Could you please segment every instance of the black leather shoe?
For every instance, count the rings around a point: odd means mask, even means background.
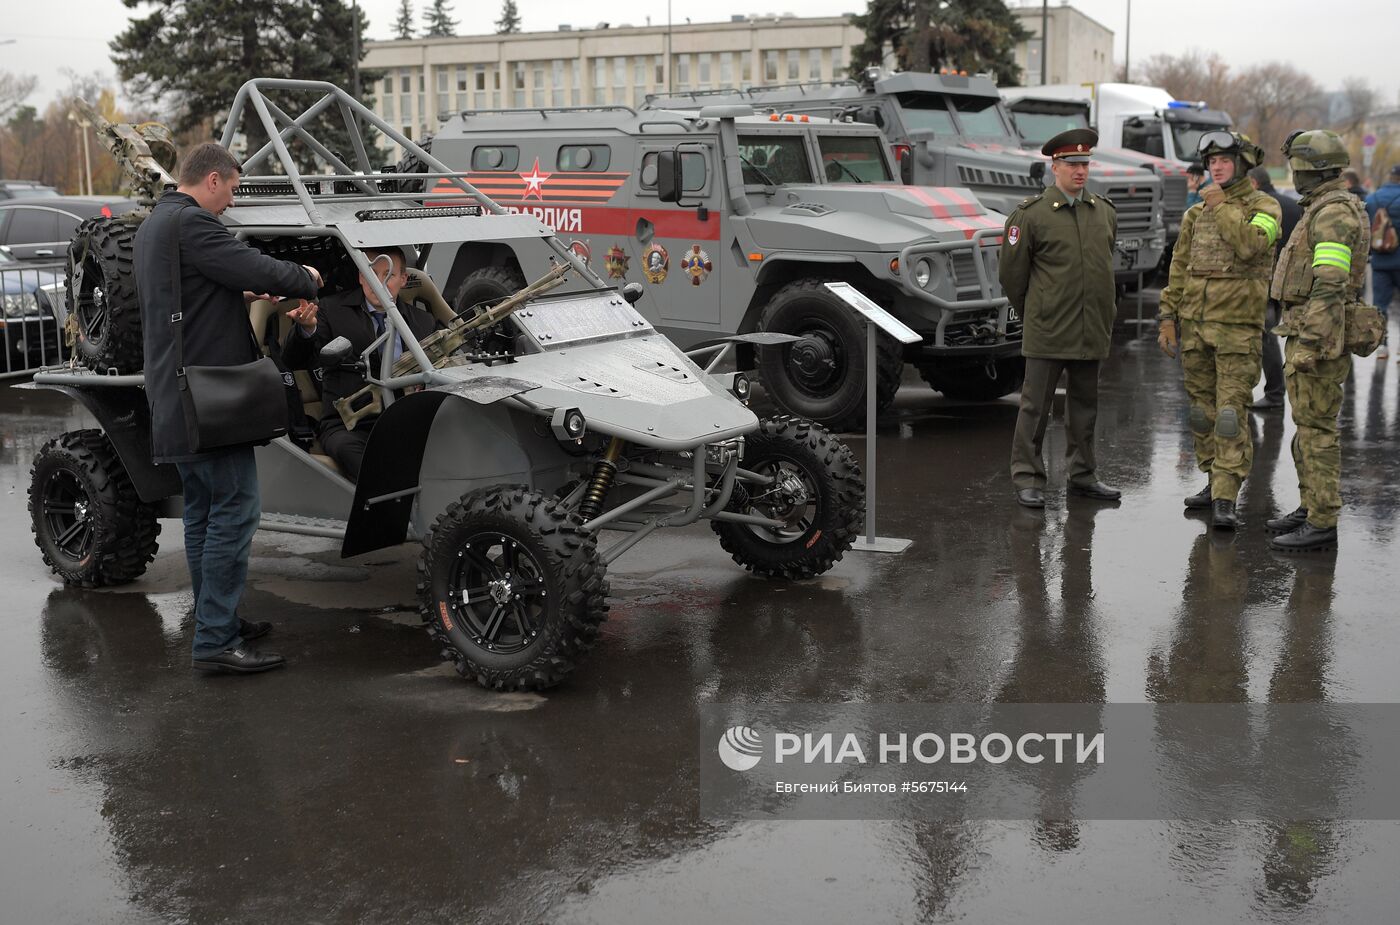
[[[1282,517],[1268,520],[1265,524],[1265,529],[1269,532],[1277,534],[1292,533],[1307,522],[1308,510],[1301,506],[1292,512]]]
[[[236,673],[257,673],[285,666],[285,657],[272,653],[261,653],[249,646],[244,645],[234,648],[230,648],[214,655],[192,658],[192,667],[201,671]]]
[[[1028,488],[1026,489],[1018,489],[1016,493],[1016,499],[1019,504],[1028,508],[1040,509],[1045,507],[1045,499],[1043,490],[1036,488]]]
[[[1285,403],[1280,399],[1271,399],[1266,397],[1252,403],[1248,406],[1251,410],[1260,411],[1266,411],[1282,409]]]
[[[1211,489],[1209,481],[1202,490],[1195,494],[1184,498],[1183,502],[1186,508],[1191,509],[1201,509],[1210,508],[1212,505]]]
[[[1271,548],[1285,552],[1317,552],[1337,549],[1337,532],[1335,528],[1319,528],[1306,522],[1302,526],[1292,532],[1271,538],[1269,544]]]
[[[1121,499],[1121,491],[1109,487],[1100,482],[1096,481],[1091,483],[1081,484],[1071,483],[1068,491],[1072,494],[1100,500],[1112,501]]]
[[[1213,500],[1212,509],[1212,527],[1217,529],[1234,530],[1239,526],[1239,521],[1235,507],[1235,502],[1223,499]]]
[[[260,638],[267,635],[272,629],[272,623],[264,621],[251,622],[240,618],[240,636],[245,642]]]

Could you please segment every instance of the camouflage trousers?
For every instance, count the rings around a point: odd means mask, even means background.
[[[1328,360],[1319,360],[1311,373],[1294,370],[1292,360],[1297,348],[1297,337],[1288,337],[1285,346],[1285,367],[1287,391],[1296,431],[1292,444],[1292,453],[1299,480],[1300,504],[1309,511],[1308,520],[1314,527],[1331,528],[1336,526],[1341,505],[1340,490],[1340,471],[1341,457],[1338,430],[1338,419],[1343,399],[1343,385],[1351,369],[1350,355]]]
[[[1180,347],[1186,389],[1190,402],[1190,421],[1198,467],[1210,477],[1212,499],[1234,500],[1251,467],[1253,450],[1247,415],[1253,389],[1259,378],[1261,366],[1261,328],[1255,325],[1181,320]]]

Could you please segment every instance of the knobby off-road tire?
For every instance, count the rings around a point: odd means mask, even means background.
[[[493,690],[543,690],[559,683],[593,645],[606,614],[608,586],[594,537],[582,530],[582,519],[566,511],[553,499],[520,485],[473,491],[448,507],[425,538],[418,587],[422,616],[429,633],[461,675]]]
[[[798,418],[781,416],[762,420],[758,431],[746,437],[742,468],[766,476],[795,476],[801,479],[809,499],[805,505],[789,506],[783,493],[755,483],[737,487],[728,509],[739,513],[756,514],[790,522],[787,530],[730,522],[710,521],[721,545],[738,564],[759,576],[796,580],[822,575],[840,560],[858,536],[865,510],[865,485],[856,458],[850,449],[823,427]]]
[[[509,297],[525,287],[526,283],[520,271],[512,267],[500,266],[491,266],[478,269],[467,276],[457,290],[453,303],[454,310],[460,315],[470,317],[474,308],[491,306]]]
[[[78,331],[74,351],[84,366],[99,372],[117,369],[124,373],[137,373],[144,367],[140,309],[134,276],[134,241],[138,225],[119,218],[97,217],[85,221],[79,226],[69,246],[66,273],[67,311],[76,321]]]
[[[428,167],[415,154],[408,152],[397,162],[395,172],[399,174],[427,173]],[[399,193],[420,194],[426,192],[430,181],[423,179],[407,179],[395,181]],[[420,147],[431,153],[433,135],[429,135],[418,141]],[[435,185],[439,181],[434,180],[431,184]]]
[[[950,399],[966,401],[992,401],[1018,391],[1024,382],[1025,362],[1020,356],[995,360],[991,371],[985,365],[949,367],[930,365],[920,367],[920,374],[932,388]]]
[[[815,421],[837,432],[861,429],[865,423],[866,349],[866,325],[845,302],[825,288],[826,280],[806,279],[790,282],[777,291],[761,313],[759,327],[762,331],[792,334],[805,338],[802,342],[760,349],[758,368],[765,387],[782,412]],[[904,368],[900,345],[884,334],[877,334],[876,407],[879,412],[891,405]]]
[[[66,433],[42,446],[32,465],[28,504],[35,541],[47,565],[69,585],[92,588],[127,583],[142,575],[157,552],[160,527],[154,507],[142,502],[110,442],[100,430],[87,429]]]

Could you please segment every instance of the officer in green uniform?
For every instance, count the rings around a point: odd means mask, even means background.
[[[1234,530],[1239,524],[1234,502],[1252,464],[1252,443],[1245,412],[1260,372],[1261,348],[1274,249],[1279,237],[1281,208],[1274,198],[1253,188],[1246,173],[1262,161],[1263,152],[1243,135],[1221,130],[1204,134],[1198,150],[1214,182],[1202,189],[1202,201],[1186,211],[1171,264],[1168,287],[1162,292],[1158,343],[1169,357],[1181,356],[1198,468],[1209,477],[1204,489],[1184,500],[1188,508],[1212,508],[1213,527]]]
[[[1008,219],[1000,252],[1000,280],[1010,303],[1023,317],[1022,351],[1027,365],[1011,454],[1011,475],[1019,504],[1043,509],[1046,475],[1041,450],[1061,372],[1068,374],[1066,418],[1069,493],[1102,500],[1117,500],[1121,493],[1097,481],[1094,442],[1100,362],[1108,356],[1116,307],[1113,261],[1117,220],[1115,208],[1107,198],[1084,192],[1091,150],[1099,138],[1091,129],[1074,129],[1055,136],[1043,146],[1042,153],[1050,156],[1055,183],[1042,194],[1024,200]]]
[[[1282,147],[1293,173],[1295,187],[1302,195],[1303,215],[1281,253],[1273,277],[1270,295],[1282,304],[1282,322],[1274,332],[1285,337],[1285,377],[1296,433],[1291,447],[1299,479],[1300,507],[1286,516],[1266,522],[1267,529],[1280,534],[1270,539],[1271,547],[1284,551],[1312,551],[1336,548],[1336,526],[1341,505],[1338,418],[1351,362],[1346,350],[1347,305],[1359,302],[1369,251],[1369,225],[1363,208],[1339,175],[1349,164],[1349,155],[1341,139],[1333,131],[1315,130],[1293,133]]]

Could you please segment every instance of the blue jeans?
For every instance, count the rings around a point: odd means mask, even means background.
[[[1395,293],[1400,287],[1400,268],[1392,269],[1384,269],[1378,268],[1373,265],[1371,269],[1372,275],[1372,293],[1374,304],[1379,310],[1384,320],[1388,321],[1388,310]]]
[[[254,450],[250,445],[227,451],[208,459],[176,464],[183,484],[185,548],[195,599],[195,631],[192,650],[195,658],[217,653],[242,644],[237,607],[244,591],[252,540],[260,519],[260,501]]]

